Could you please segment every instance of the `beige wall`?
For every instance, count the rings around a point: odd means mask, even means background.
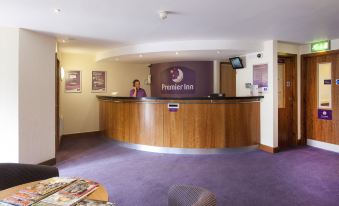
[[[55,38],[51,37],[27,30],[20,30],[19,39],[19,65],[20,69],[19,74],[19,162],[24,163],[31,163],[33,164],[40,163],[55,157]]]
[[[96,95],[110,95],[114,90],[119,92],[118,96],[128,96],[132,85],[132,81],[136,78],[140,80],[143,88],[144,88],[150,97],[150,87],[144,84],[144,80],[146,80],[149,73],[149,69],[147,64],[127,64],[114,62],[106,63],[102,63],[95,62],[95,55],[85,54],[59,53],[59,57],[61,64],[65,71],[72,70],[80,70],[82,73],[82,93],[64,93],[65,80],[60,83],[60,106],[61,128],[61,134],[70,134],[97,131],[99,130],[99,107]],[[94,70],[107,71],[107,93],[91,93],[91,72]]]

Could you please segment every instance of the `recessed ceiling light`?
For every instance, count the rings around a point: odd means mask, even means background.
[[[177,50],[175,54],[178,55],[179,53]]]
[[[54,13],[58,14],[61,13],[61,9],[57,8],[55,10],[54,8]]]
[[[218,51],[217,50],[217,54],[220,54],[222,52]]]
[[[139,58],[142,58],[144,56],[141,54],[139,54]]]

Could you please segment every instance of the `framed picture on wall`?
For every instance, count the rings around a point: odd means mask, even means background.
[[[95,93],[105,93],[106,91],[107,78],[106,71],[92,71],[92,92]]]
[[[73,70],[71,71],[67,71],[65,77],[65,92],[68,93],[81,93],[81,71],[77,70]]]

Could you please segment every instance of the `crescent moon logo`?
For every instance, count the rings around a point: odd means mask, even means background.
[[[179,83],[183,80],[184,76],[183,71],[181,69],[177,69],[178,73],[178,76],[176,78],[172,79],[173,82],[178,83]]]

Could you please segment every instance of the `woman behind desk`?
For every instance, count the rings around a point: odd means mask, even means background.
[[[140,88],[140,81],[137,79],[136,78],[133,82],[133,89],[131,89],[130,94],[131,97],[147,97],[146,91],[144,89]]]

